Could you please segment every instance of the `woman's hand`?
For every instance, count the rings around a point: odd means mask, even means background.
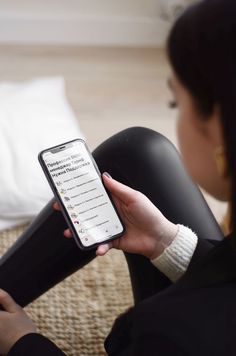
[[[15,343],[22,337],[27,334],[36,332],[36,328],[34,324],[21,307],[17,304],[15,302],[7,292],[0,290],[0,304],[3,310],[0,311],[0,355],[6,355]]]
[[[140,192],[133,189],[111,178],[107,175],[103,173],[103,180],[106,187],[111,194],[117,208],[126,228],[125,235],[108,243],[100,245],[97,249],[97,255],[101,256],[105,254],[109,249],[114,248],[122,250],[126,252],[141,254],[150,259],[157,258],[173,240],[176,235],[178,230],[178,226],[172,223],[163,216],[163,215],[147,197]],[[68,228],[63,234],[67,237],[73,236]],[[53,207],[58,210],[59,206],[56,202]]]

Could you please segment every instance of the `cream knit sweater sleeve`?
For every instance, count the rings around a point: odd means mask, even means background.
[[[172,242],[164,251],[160,256],[153,260],[151,262],[163,273],[173,282],[175,282],[184,274],[187,269],[196,248],[198,240],[197,235],[189,228],[182,225],[178,225],[179,229],[177,234],[175,238]]]

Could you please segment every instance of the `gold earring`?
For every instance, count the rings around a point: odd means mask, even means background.
[[[226,178],[227,177],[229,172],[227,162],[225,156],[225,150],[223,146],[220,146],[215,149],[214,154],[217,170],[219,174],[222,178]]]

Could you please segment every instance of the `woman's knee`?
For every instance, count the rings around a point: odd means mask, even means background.
[[[177,151],[171,142],[163,135],[151,129],[142,127],[131,127],[117,133],[109,138],[96,148],[93,154],[98,164],[102,161],[105,162],[109,161],[112,165],[130,164],[132,165],[140,163],[140,162],[145,163],[145,161],[152,159],[155,155],[155,160],[160,159],[160,160],[167,159],[167,155],[177,155]]]

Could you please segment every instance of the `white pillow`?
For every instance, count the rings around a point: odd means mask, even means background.
[[[55,78],[40,78],[29,82],[21,83],[1,83],[0,86],[0,229],[5,229],[30,220],[40,211],[53,195],[43,174],[37,158],[39,152],[44,149],[82,136],[78,122],[73,112],[66,99],[64,80],[60,77]]]

